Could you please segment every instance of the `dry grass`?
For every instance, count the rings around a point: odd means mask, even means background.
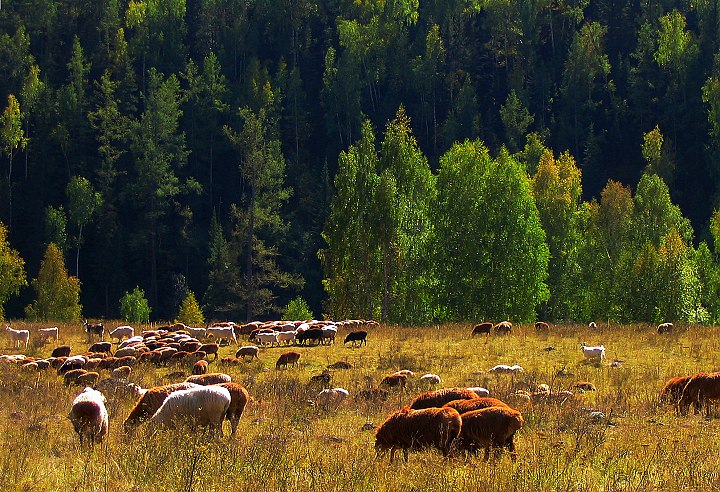
[[[236,437],[212,441],[193,435],[166,432],[147,442],[142,428],[133,436],[123,435],[120,425],[134,403],[126,398],[109,397],[110,433],[104,444],[92,451],[82,450],[66,417],[78,387],[65,387],[54,371],[31,375],[15,367],[0,366],[0,486],[8,490],[57,490],[64,488],[116,491],[339,490],[347,491],[468,490],[708,490],[720,488],[720,455],[716,450],[720,420],[696,416],[676,417],[671,408],[658,406],[657,395],[664,382],[672,376],[719,369],[720,328],[691,327],[673,335],[659,337],[651,326],[615,326],[595,333],[578,326],[552,326],[550,334],[537,334],[532,326],[517,326],[510,337],[470,337],[470,324],[437,327],[382,327],[370,333],[367,347],[355,349],[342,345],[296,348],[302,355],[299,368],[276,371],[274,365],[283,348],[261,349],[260,360],[233,366],[210,365],[213,372],[228,372],[235,381],[245,384],[254,400],[241,420]],[[555,390],[564,390],[580,379],[593,382],[599,391],[580,395],[577,403],[519,407],[527,422],[516,438],[519,459],[513,464],[507,456],[495,462],[461,458],[445,460],[435,450],[411,454],[409,463],[388,464],[387,458],[375,459],[373,433],[360,430],[366,420],[380,424],[388,414],[409,402],[423,388],[414,380],[406,392],[394,391],[384,404],[353,400],[352,395],[399,369],[437,373],[444,379],[442,386],[483,386],[502,399],[516,390],[547,382]],[[338,359],[353,363],[354,369],[334,371],[332,385],[349,389],[352,398],[336,410],[324,410],[308,404],[321,388],[309,384],[310,378]],[[190,374],[189,365],[157,369],[153,366],[137,367],[130,379],[144,387],[182,380],[165,376],[178,370]],[[61,325],[61,344],[70,344],[78,354],[88,346],[80,326]],[[608,359],[601,365],[584,362],[579,343],[605,344]],[[498,363],[523,365],[524,374],[492,376],[485,371]],[[29,347],[27,355],[47,356],[55,344]],[[602,411],[609,418],[592,421],[580,408]],[[6,338],[0,337],[1,353],[16,353]],[[221,348],[221,356],[234,355],[235,346]],[[17,322],[12,327],[36,329],[41,326]],[[614,358],[623,360],[621,368],[609,367]]]

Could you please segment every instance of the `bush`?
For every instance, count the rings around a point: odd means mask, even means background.
[[[120,300],[120,310],[122,317],[126,322],[133,323],[145,323],[149,322],[151,309],[145,295],[143,290],[136,286],[132,293],[125,292],[124,296]]]
[[[289,302],[285,310],[284,315],[285,319],[292,320],[305,320],[314,319],[314,315],[310,309],[308,304],[302,297],[298,296],[298,297]]]
[[[185,297],[180,306],[178,316],[175,322],[180,322],[190,326],[198,326],[206,324],[205,323],[203,314],[194,294],[191,290]]]

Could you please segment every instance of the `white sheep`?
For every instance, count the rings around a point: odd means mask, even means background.
[[[122,348],[129,346],[135,345],[140,343],[144,343],[144,339],[142,335],[138,335],[136,336],[132,336],[129,338],[121,342],[118,347],[119,349]]]
[[[429,374],[425,374],[420,377],[420,381],[423,382],[434,385],[439,384],[441,383],[441,379],[439,375],[428,373]]]
[[[288,344],[295,341],[297,335],[296,331],[282,331],[277,333],[277,338],[278,344],[281,342],[285,342]]]
[[[229,327],[208,327],[206,330],[206,336],[209,337],[211,336],[218,339],[225,339],[229,341],[231,340],[237,344],[237,340],[233,326]]]
[[[584,342],[581,346],[581,349],[586,360],[595,360],[601,363],[605,355],[605,349],[604,345],[596,346],[587,346]]]
[[[152,431],[161,426],[171,427],[182,422],[189,424],[194,430],[198,427],[208,427],[222,436],[222,424],[226,413],[231,403],[231,394],[225,387],[210,385],[176,391],[170,394],[150,420],[147,428]]]
[[[105,406],[106,400],[105,396],[101,392],[87,386],[74,400],[68,418],[72,422],[75,432],[79,435],[81,446],[87,438],[91,446],[102,441],[108,430],[108,413]]]
[[[478,397],[488,397],[490,396],[490,392],[486,388],[480,387],[470,387],[466,388],[472,391],[477,394]]]
[[[110,338],[117,338],[119,342],[124,338],[130,338],[134,337],[134,329],[130,326],[126,325],[122,325],[109,332]]]
[[[199,339],[200,338],[205,338],[206,336],[206,329],[204,328],[194,328],[188,327],[186,329],[190,335]]]
[[[49,328],[42,328],[38,329],[38,334],[40,338],[44,343],[50,338],[54,338],[57,342],[59,339],[59,331],[58,327],[51,327]]]
[[[5,331],[13,342],[13,346],[18,349],[19,345],[19,342],[24,342],[25,349],[27,349],[30,334],[28,330],[16,330],[6,325]]]
[[[255,333],[254,340],[263,345],[267,344],[274,345],[279,345],[278,332],[266,332],[262,333]]]
[[[346,389],[337,387],[339,388],[326,389],[322,390],[316,397],[316,405],[320,406],[327,409],[330,405],[336,407],[349,396],[349,392]]]
[[[512,366],[504,364],[499,364],[488,370],[489,373],[498,374],[511,374],[515,373],[524,372],[524,368],[518,365],[512,365]]]

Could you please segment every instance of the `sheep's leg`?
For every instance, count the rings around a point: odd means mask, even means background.
[[[394,459],[394,456],[396,449],[397,448],[393,447],[390,450],[390,454],[389,461],[390,459],[390,464],[392,464]]]
[[[409,459],[409,449],[407,448],[403,448],[404,457],[404,461],[407,463]]]

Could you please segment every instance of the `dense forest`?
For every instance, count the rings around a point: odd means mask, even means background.
[[[80,284],[84,316],[117,317],[119,297],[139,285],[146,293],[155,319],[172,319],[186,294],[193,291],[211,319],[251,319],[278,316],[289,300],[301,295],[318,315],[375,317],[397,322],[513,318],[720,321],[718,250],[720,179],[720,3],[623,0],[242,0],[7,0],[0,5],[0,220],[8,231],[0,235],[0,252],[16,250],[24,260],[28,279],[36,277],[48,245],[54,242]],[[35,295],[32,288],[0,288],[7,317],[24,316]]]

